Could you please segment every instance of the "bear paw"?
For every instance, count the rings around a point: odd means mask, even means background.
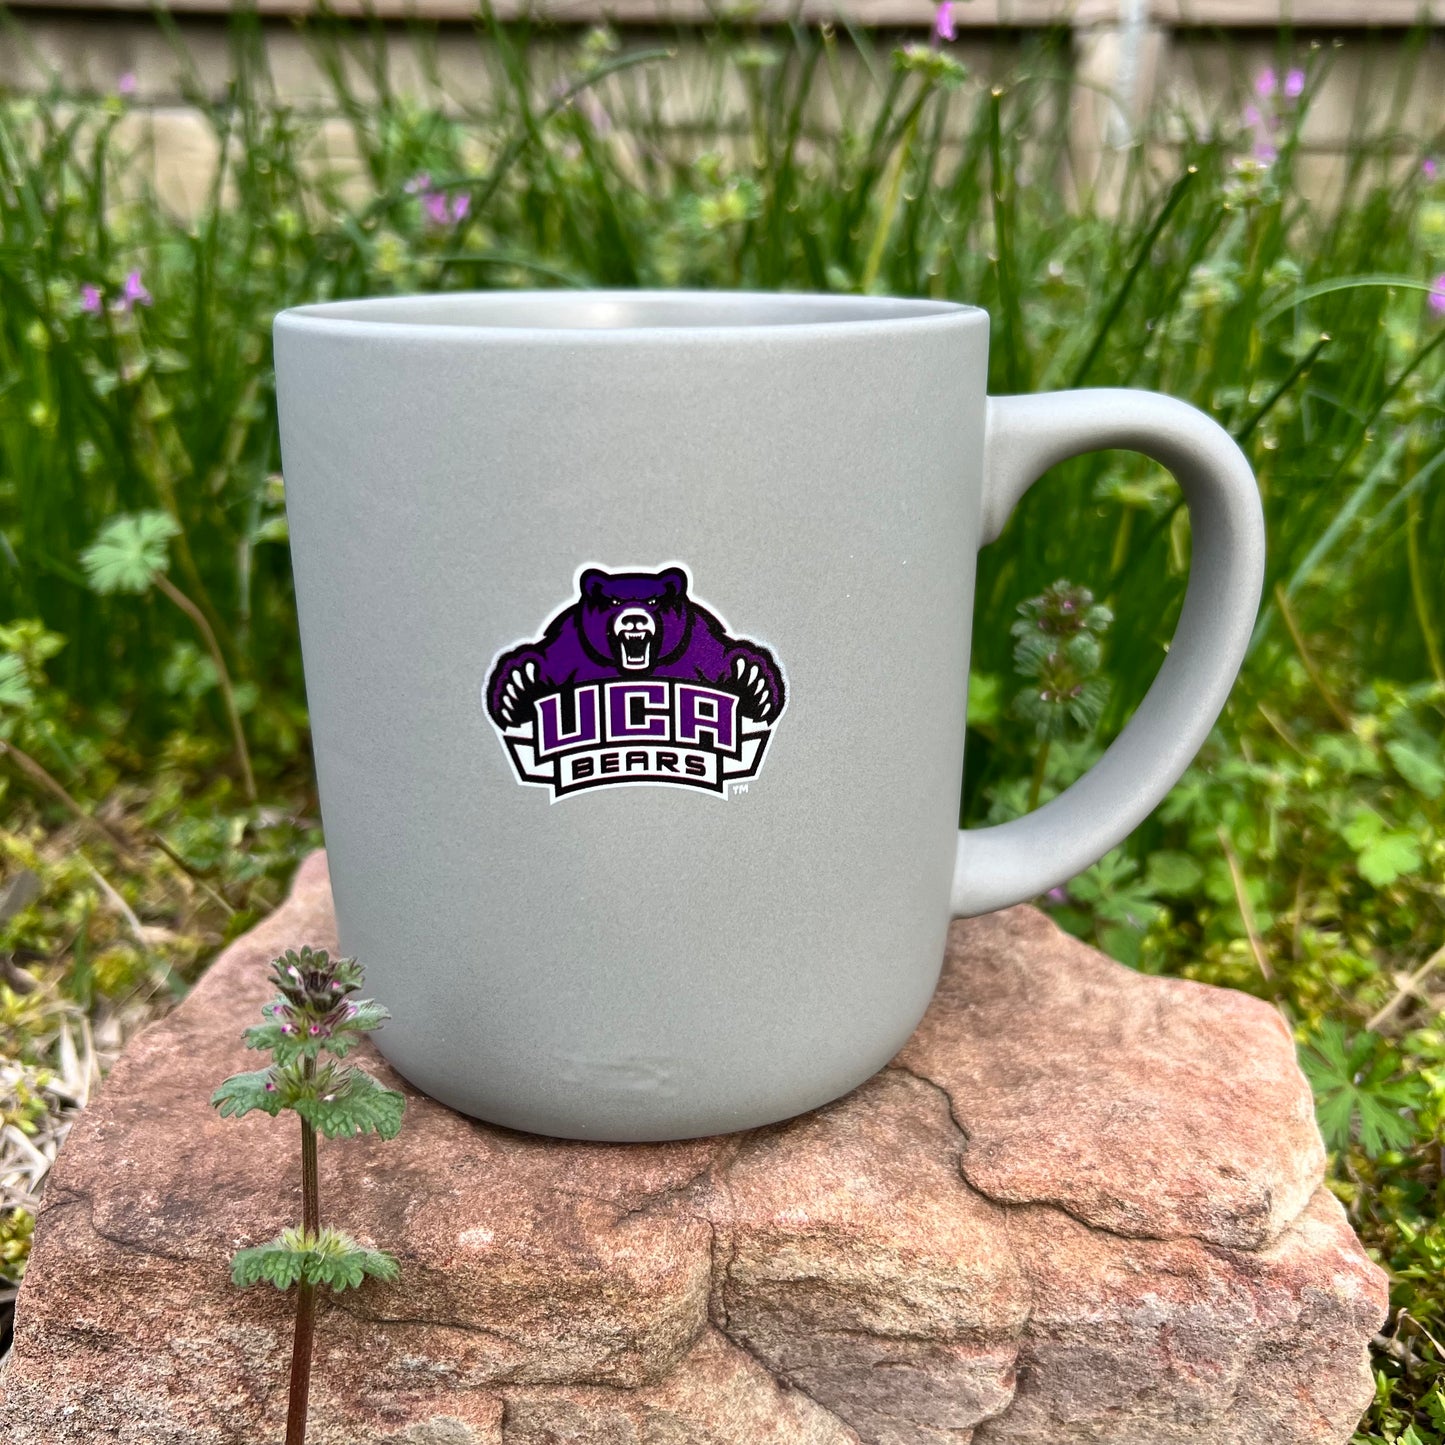
[[[770,656],[760,650],[740,649],[729,653],[727,675],[722,685],[740,697],[740,710],[743,717],[757,722],[770,723],[781,713],[784,701],[782,680]]]
[[[534,701],[550,689],[541,679],[541,665],[543,661],[539,653],[531,652],[502,659],[494,671],[488,691],[488,704],[492,717],[505,729],[530,722]]]

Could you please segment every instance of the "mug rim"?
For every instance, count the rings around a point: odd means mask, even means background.
[[[653,338],[846,335],[936,328],[964,321],[987,324],[987,312],[965,303],[917,298],[736,290],[588,289],[462,291],[359,298],[312,303],[285,309],[275,317],[275,329],[378,338],[488,338],[611,342],[647,337]]]

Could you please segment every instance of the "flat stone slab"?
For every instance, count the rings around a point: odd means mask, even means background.
[[[316,1445],[1000,1445],[1004,1442],[1229,1445],[1345,1442],[1373,1392],[1365,1346],[1386,1315],[1386,1284],[1321,1181],[1325,1158],[1287,1028],[1269,1006],[1239,993],[1136,974],[1067,936],[1026,906],[953,925],[942,983],[923,1025],[893,1064],[841,1101],[794,1121],[737,1135],[668,1144],[618,1145],[545,1140],[474,1122],[412,1091],[400,1139],[321,1144],[323,1216],[399,1256],[403,1276],[322,1304],[311,1436]],[[268,1288],[237,1292],[228,1281],[229,1255],[299,1217],[298,1154],[288,1128],[260,1117],[222,1121],[206,1102],[222,1076],[255,1063],[239,1039],[268,994],[263,965],[286,946],[336,946],[324,855],[303,865],[288,903],[223,954],[177,1011],[139,1035],[71,1133],[47,1188],[2,1389],[13,1445],[250,1445],[282,1435],[291,1303]],[[405,1088],[376,1056],[365,1061],[392,1084]]]

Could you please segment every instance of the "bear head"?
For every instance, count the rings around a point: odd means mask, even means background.
[[[611,573],[589,567],[580,577],[580,619],[583,642],[596,661],[614,665],[622,676],[647,674],[661,662],[680,652],[686,642],[690,624],[687,575],[679,568],[668,568],[656,573],[638,572]]]

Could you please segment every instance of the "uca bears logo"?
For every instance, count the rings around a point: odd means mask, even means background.
[[[486,709],[507,750],[519,782],[551,788],[553,800],[587,789],[619,785],[656,784],[698,788],[726,797],[731,785],[757,776],[772,732],[786,705],[786,684],[779,662],[766,647],[733,635],[717,614],[693,596],[687,568],[672,564],[657,571],[610,571],[595,566],[579,570],[576,595],[547,619],[539,638],[507,648],[494,659],[482,691]]]

